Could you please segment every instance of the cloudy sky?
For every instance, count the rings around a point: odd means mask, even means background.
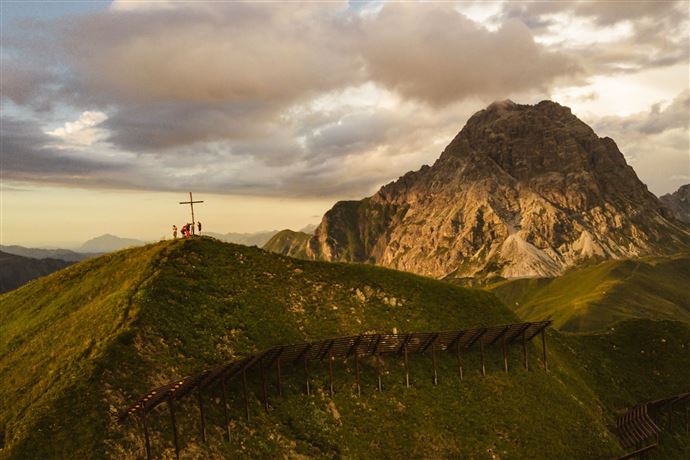
[[[1,64],[2,244],[73,246],[105,232],[151,240],[167,235],[170,225],[186,222],[188,210],[178,204],[189,189],[206,202],[197,211],[209,230],[221,232],[295,228],[316,222],[336,200],[361,198],[408,171],[433,162],[471,114],[500,98],[528,104],[549,98],[569,107],[601,136],[613,137],[639,176],[657,196],[690,181],[689,2],[566,1],[552,2],[281,2],[125,1],[19,2],[1,1]]]

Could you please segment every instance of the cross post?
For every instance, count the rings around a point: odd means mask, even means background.
[[[195,235],[195,229],[196,225],[195,221],[193,204],[196,203],[203,203],[203,201],[194,201],[193,199],[192,192],[189,192],[189,201],[185,202],[179,202],[179,204],[190,204],[191,209],[192,225],[192,234]]]

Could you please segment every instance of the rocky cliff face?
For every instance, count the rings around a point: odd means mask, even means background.
[[[660,199],[673,213],[676,218],[686,223],[690,223],[690,183],[682,186],[674,193],[661,196]]]
[[[368,262],[438,278],[488,276],[517,277],[555,276],[571,266],[589,258],[624,258],[656,253],[665,253],[689,247],[690,231],[642,184],[611,138],[600,138],[567,108],[546,100],[533,106],[504,101],[495,103],[472,116],[434,164],[410,173],[383,187],[373,196],[360,201],[340,202],[327,212],[304,250],[310,259]]]

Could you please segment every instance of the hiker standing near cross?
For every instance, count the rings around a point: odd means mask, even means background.
[[[179,202],[179,204],[190,204],[191,210],[192,222],[191,231],[192,229],[192,234],[195,235],[195,221],[193,204],[196,203],[203,203],[203,201],[194,201],[193,199],[192,192],[189,192],[189,201],[185,202]]]

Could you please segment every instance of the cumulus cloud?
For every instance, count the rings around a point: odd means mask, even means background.
[[[362,52],[370,78],[409,97],[439,105],[443,105],[473,95],[497,97],[508,89],[515,92],[538,88],[546,88],[559,78],[576,77],[580,70],[574,60],[535,43],[527,26],[518,21],[509,21],[494,32],[490,31],[460,14],[449,4],[436,4],[422,8],[417,4],[393,3],[384,5],[379,15],[362,19]]]
[[[665,106],[660,102],[652,105],[648,111],[642,112],[624,117],[605,117],[597,121],[597,127],[603,131],[614,133],[617,136],[624,137],[629,134],[636,134],[640,135],[657,134],[671,129],[680,128],[687,131],[690,125],[690,90],[685,90],[674,98],[675,99]]]
[[[182,187],[215,192],[277,195],[355,197],[370,193],[379,185],[435,159],[471,113],[495,99],[535,100],[532,95],[546,96],[555,85],[583,84],[594,72],[631,71],[639,67],[668,65],[688,55],[677,38],[687,25],[676,13],[678,6],[615,8],[607,4],[598,14],[589,2],[495,4],[485,25],[468,18],[483,16],[465,5],[390,3],[375,2],[366,8],[350,8],[346,2],[291,4],[236,2],[117,2],[108,11],[49,22],[35,22],[30,28],[3,30],[2,96],[40,118],[55,116],[51,109],[73,111],[75,120],[61,125],[11,122],[18,132],[7,132],[5,177],[93,186],[172,190]],[[594,27],[623,27],[623,34],[610,36],[606,46],[583,50],[564,41],[543,39],[557,31],[562,14],[569,14]],[[614,132],[618,143],[646,133],[669,133],[668,123],[679,123],[677,113],[661,105],[637,119],[599,121],[602,129]],[[639,47],[629,46],[635,35],[640,37]]]
[[[622,2],[614,0],[590,1],[567,0],[555,2],[504,2],[499,20],[517,19],[528,25],[538,41],[555,44],[562,52],[575,57],[588,74],[599,72],[634,72],[655,67],[663,67],[688,61],[690,54],[688,39],[688,6],[686,1],[640,2]]]
[[[602,117],[594,122],[594,129],[600,135],[615,138],[621,150],[643,181],[660,194],[671,192],[687,181],[685,178],[690,172],[690,91],[685,90],[670,102],[665,105],[661,103],[654,104],[646,111],[623,117]]]
[[[62,127],[52,130],[46,131],[49,135],[57,137],[67,144],[73,144],[83,146],[89,146],[104,138],[107,133],[95,127],[108,118],[105,113],[98,111],[84,111],[77,121],[71,122],[66,122]]]

